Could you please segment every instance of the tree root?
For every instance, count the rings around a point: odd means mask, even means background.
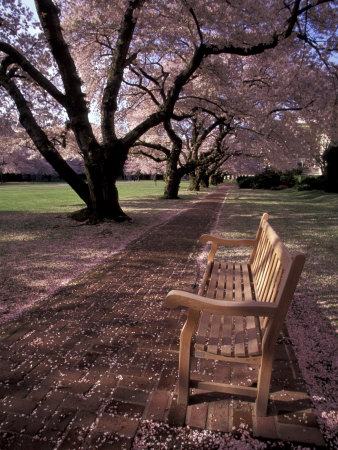
[[[130,222],[133,220],[122,211],[115,214],[99,215],[94,211],[86,208],[75,211],[68,216],[73,220],[80,222],[85,222],[86,224],[93,225],[107,221],[112,221],[120,223],[123,222]]]

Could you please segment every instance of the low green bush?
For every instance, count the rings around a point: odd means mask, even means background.
[[[301,169],[291,169],[293,170],[289,170],[282,173],[280,179],[281,184],[290,188],[295,186],[301,179]]]
[[[327,190],[327,177],[323,175],[319,176],[310,176],[301,174],[301,169],[295,169],[283,172],[280,172],[274,169],[268,168],[261,173],[254,176],[241,176],[236,179],[236,181],[241,189],[279,189],[296,187],[298,191],[307,190]]]
[[[282,185],[289,187],[291,187],[295,184],[294,173],[291,171],[283,173],[272,168],[266,168],[263,172],[258,174],[254,176],[242,176],[237,178],[237,182],[240,188],[266,189],[275,189]]]
[[[336,143],[328,146],[323,155],[323,159],[325,162],[326,167],[325,168],[325,174],[326,178],[325,185],[325,190],[328,192],[338,193],[338,144]]]
[[[270,189],[279,185],[280,185],[280,173],[274,169],[270,168],[266,168],[263,172],[258,174],[254,176],[242,176],[237,178],[236,180],[240,188],[266,189]]]
[[[323,175],[319,176],[307,176],[303,178],[302,179],[298,184],[297,182],[297,190],[301,191],[306,190],[324,190],[326,185],[326,177]]]
[[[240,188],[247,189],[253,188],[254,180],[253,182],[254,177],[252,176],[241,176],[236,178],[236,180]]]
[[[269,189],[278,187],[281,183],[281,172],[271,168],[266,168],[263,172],[254,176],[254,188],[259,189]]]

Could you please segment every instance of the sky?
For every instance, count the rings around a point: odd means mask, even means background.
[[[36,17],[37,18],[35,5],[34,0],[22,0],[22,2],[24,5],[29,7],[34,13]]]

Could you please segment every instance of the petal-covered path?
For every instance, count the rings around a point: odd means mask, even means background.
[[[185,318],[185,310],[169,310],[164,307],[164,298],[171,288],[193,290],[199,277],[197,259],[202,246],[197,241],[201,234],[210,231],[223,204],[227,186],[222,186],[189,209],[175,216],[169,221],[148,231],[139,239],[132,242],[118,255],[72,281],[70,285],[61,289],[47,300],[26,311],[19,319],[0,327],[0,448],[46,449],[109,448],[137,448],[134,434],[139,433],[139,442],[147,440],[145,434],[151,427],[143,420],[181,424],[184,418],[175,405],[175,391],[177,376],[179,333]],[[197,392],[186,412],[185,422],[191,427],[226,432],[248,425],[254,436],[269,439],[291,440],[316,445],[324,445],[288,337],[283,335],[277,348],[272,384],[269,414],[266,418],[257,418],[252,412],[252,403],[244,400],[233,400],[225,396],[217,397]],[[219,381],[248,382],[254,381],[256,371],[238,366],[231,368],[212,363],[199,368],[212,376],[212,369]]]

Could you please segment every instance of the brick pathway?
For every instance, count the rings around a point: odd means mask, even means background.
[[[254,436],[273,439],[291,440],[318,445],[324,444],[313,414],[291,346],[286,335],[281,338],[276,352],[269,415],[265,418],[257,418],[253,415],[251,402],[195,392],[185,418],[175,405],[179,333],[186,315],[183,310],[167,310],[163,305],[164,297],[171,288],[194,289],[197,277],[196,257],[201,248],[197,237],[211,229],[225,195],[227,187],[223,186],[190,209],[174,217],[166,224],[156,227],[131,244],[119,255],[83,275],[42,303],[26,312],[17,320],[0,328],[0,448],[26,449],[130,448],[141,418],[180,424],[184,420],[189,426],[213,430],[228,431],[244,422],[249,425]],[[216,369],[215,376],[219,380],[248,382],[254,379],[256,371],[238,366],[228,367],[203,361],[206,376],[211,376],[211,369]]]

